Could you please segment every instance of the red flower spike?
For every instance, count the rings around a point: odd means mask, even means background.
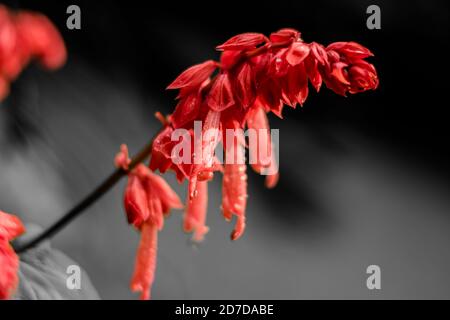
[[[209,92],[207,99],[207,104],[212,110],[220,112],[232,106],[235,102],[233,95],[233,91],[230,79],[228,73],[220,73],[215,79]]]
[[[193,232],[193,241],[200,242],[204,239],[204,235],[210,230],[205,224],[206,220],[208,197],[208,181],[198,181],[196,187],[196,192],[195,196],[191,198],[188,193],[188,196],[186,202],[186,209],[184,217],[184,232]]]
[[[9,299],[14,294],[19,280],[18,277],[19,259],[10,244],[10,241],[24,233],[25,229],[20,219],[15,216],[0,211],[0,300]]]
[[[207,182],[213,178],[215,171],[223,171],[222,192],[222,209],[225,219],[229,221],[236,215],[236,222],[231,237],[234,241],[243,235],[246,224],[245,210],[247,202],[247,178],[245,160],[245,137],[242,130],[246,126],[253,129],[267,129],[263,132],[257,131],[257,147],[250,148],[250,156],[257,159],[256,163],[251,163],[253,169],[262,174],[266,174],[265,187],[272,188],[277,184],[279,177],[276,157],[272,150],[267,113],[272,112],[281,118],[284,104],[294,107],[305,102],[309,92],[308,79],[318,92],[324,81],[327,87],[339,94],[344,95],[377,88],[378,78],[374,66],[363,59],[373,55],[368,49],[354,42],[337,42],[326,47],[314,42],[307,44],[302,41],[299,32],[293,29],[282,29],[271,34],[269,39],[260,34],[248,33],[237,35],[218,47],[222,51],[220,63],[208,62],[190,68],[181,74],[168,88],[179,89],[179,102],[174,113],[162,121],[164,127],[153,141],[150,168],[163,173],[170,169],[175,171],[180,182],[187,178],[189,183],[187,202],[183,226],[186,232],[194,232],[194,240],[200,241],[208,230],[205,225],[207,202]],[[162,227],[164,215],[176,202],[176,194],[171,201],[163,196],[169,192],[160,192],[152,178],[157,176],[140,166],[130,174],[136,174],[147,195],[149,216],[141,225],[149,224],[156,230]],[[176,144],[182,141],[172,141],[171,136],[176,128],[184,128],[192,144],[189,155]],[[221,136],[226,160],[223,168],[218,164],[214,153]],[[227,141],[226,128],[241,130],[233,133],[231,146]],[[195,121],[203,121],[202,135],[196,132]],[[145,280],[139,289],[148,289],[152,281]],[[192,160],[190,164],[178,163],[179,158]],[[215,67],[219,69],[217,75],[210,79]],[[153,278],[154,268],[146,268],[151,271],[149,278]],[[117,164],[124,163],[124,157],[118,158]],[[227,158],[236,154],[234,162]],[[206,134],[211,128],[215,134]],[[267,151],[260,155],[258,150]]]
[[[179,75],[166,89],[177,89],[189,87],[195,87],[199,85],[206,80],[207,80],[217,67],[217,63],[211,59],[206,62],[192,66]]]
[[[304,61],[307,56],[308,56],[310,51],[310,47],[306,44],[302,42],[293,42],[289,48],[286,53],[286,60],[291,66],[295,66],[299,64]]]
[[[151,296],[151,288],[154,281],[157,261],[157,253],[158,231],[157,227],[149,222],[145,222],[142,226],[141,231],[141,238],[137,254],[134,273],[132,277],[131,286],[131,290],[135,292],[141,292],[140,300],[149,300]]]
[[[268,39],[264,35],[259,33],[245,33],[234,36],[221,45],[217,46],[216,49],[221,51],[226,50],[246,50],[256,48],[260,44],[261,44]]]

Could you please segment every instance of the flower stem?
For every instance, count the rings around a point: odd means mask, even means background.
[[[78,216],[110,190],[122,177],[126,176],[128,171],[121,168],[117,169],[99,185],[90,193],[52,225],[34,238],[27,242],[19,245],[14,248],[17,253],[21,253],[37,245],[44,240],[51,237],[68,225],[68,223]],[[131,170],[138,164],[145,160],[151,154],[153,138],[150,142],[145,146],[133,157],[129,166],[129,170]]]

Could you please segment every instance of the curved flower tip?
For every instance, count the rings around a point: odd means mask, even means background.
[[[15,216],[0,211],[0,300],[9,299],[15,292],[18,282],[18,277],[19,259],[10,244],[10,241],[22,234],[25,230],[25,229],[20,219]]]
[[[231,234],[231,240],[234,240],[232,241],[239,239],[243,234],[245,230],[246,224],[246,220],[245,216],[239,216],[236,223],[235,228]]]
[[[154,281],[157,257],[157,242],[158,231],[157,227],[149,222],[147,222],[142,225],[141,232],[141,238],[136,259],[135,268],[130,287],[133,292],[141,292],[140,300],[146,300],[150,299],[151,293],[151,288]]]
[[[189,193],[187,197],[187,202],[186,209],[184,217],[183,228],[185,232],[193,232],[193,241],[200,242],[204,239],[204,235],[210,230],[206,225],[206,220],[208,197],[208,181],[198,181],[196,184],[196,191],[194,197],[190,197]]]
[[[272,189],[273,188],[278,184],[279,178],[279,173],[278,173],[271,175],[267,175],[265,179],[265,185],[268,189]]]

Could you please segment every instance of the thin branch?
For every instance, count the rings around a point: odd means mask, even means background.
[[[57,221],[47,229],[37,236],[29,241],[16,247],[15,250],[17,253],[21,253],[37,245],[44,240],[53,236],[65,227],[70,222],[82,213],[111,189],[123,177],[127,175],[127,171],[120,168],[116,170],[89,194],[64,215]],[[152,141],[139,151],[139,153],[134,156],[129,166],[129,170],[131,170],[138,164],[145,160],[151,154],[153,138]]]

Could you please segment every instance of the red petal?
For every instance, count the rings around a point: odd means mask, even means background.
[[[348,79],[348,75],[346,73],[345,68],[349,66],[345,63],[341,62],[338,62],[333,64],[331,74],[333,76],[340,82],[346,85],[349,85],[350,83]]]
[[[245,33],[234,36],[221,45],[216,47],[217,50],[245,50],[254,48],[258,45],[264,42],[266,38],[263,34],[257,33]]]
[[[147,220],[149,216],[148,204],[148,200],[146,190],[145,190],[140,178],[136,174],[131,174],[129,178],[127,186],[125,192],[124,200],[124,204],[127,216],[128,222],[133,225],[137,228],[140,228],[143,222]]]
[[[318,64],[320,63],[313,56],[309,55],[307,59],[305,61],[305,66],[306,72],[312,84],[316,90],[318,93],[322,84],[322,77],[319,71]]]
[[[319,63],[323,66],[327,65],[329,64],[328,60],[328,56],[326,51],[324,47],[318,43],[312,42],[310,45],[311,52],[314,57],[317,61]]]
[[[306,44],[302,42],[295,42],[293,43],[292,43],[288,50],[286,54],[286,61],[292,66],[298,65],[300,63],[308,56],[310,51],[310,47]]]
[[[353,60],[356,59],[362,59],[373,55],[371,51],[365,47],[355,42],[337,42],[330,44],[327,48],[327,50],[333,50],[345,55],[349,58]]]
[[[199,85],[203,82],[208,79],[213,72],[217,66],[216,62],[212,60],[208,60],[200,64],[195,65],[187,69],[178,76],[166,89],[178,89],[186,87],[194,87]]]
[[[262,107],[254,107],[248,114],[247,123],[249,139],[249,162],[255,172],[260,173],[263,168],[270,166],[272,149],[270,135],[270,127],[266,113]]]
[[[282,96],[282,91],[280,85],[275,80],[269,79],[262,83],[260,87],[260,91],[259,100],[263,104],[265,108],[273,112],[281,118],[281,113],[283,105],[281,100]]]
[[[147,222],[142,225],[141,234],[141,239],[138,250],[136,259],[135,268],[131,283],[131,290],[141,292],[140,299],[145,300],[150,299],[150,293],[152,285],[154,281],[157,258],[157,241],[158,231],[157,227]]]
[[[193,92],[180,100],[175,109],[175,110],[171,116],[171,120],[174,128],[179,128],[188,123],[194,120],[198,116],[201,101],[201,97],[197,92]]]
[[[149,174],[149,181],[152,185],[152,191],[156,193],[160,200],[161,201],[163,213],[168,213],[170,209],[180,209],[184,207],[180,199],[174,190],[170,186],[163,177],[153,173]]]
[[[235,102],[233,96],[233,92],[228,73],[221,73],[216,77],[208,94],[207,101],[208,106],[213,110],[219,112],[224,110],[232,106]]]
[[[293,40],[298,40],[300,37],[300,32],[294,29],[288,28],[283,28],[285,29],[281,29],[276,32],[275,32],[270,35],[270,41],[273,43],[279,43],[288,41],[292,39]]]
[[[248,108],[254,103],[256,96],[256,83],[251,65],[248,63],[244,63],[240,69],[236,77],[236,86],[235,84],[236,96],[237,98],[244,108]]]
[[[221,55],[221,59],[220,61],[222,70],[226,70],[230,69],[241,59],[242,51],[237,50],[235,51],[224,51]]]

